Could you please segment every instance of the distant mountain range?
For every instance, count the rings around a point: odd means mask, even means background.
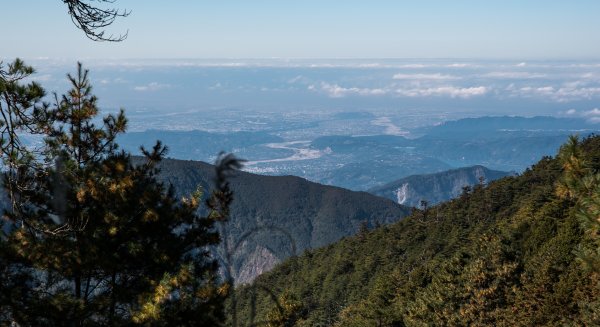
[[[506,176],[513,175],[513,173],[491,170],[478,164],[477,166],[467,167],[449,170],[439,173],[409,176],[372,189],[368,190],[369,193],[390,199],[400,204],[412,207],[419,207],[422,200],[427,201],[428,205],[432,205],[458,197],[463,191],[463,187],[467,186],[471,187],[480,183],[488,183],[492,181]]]
[[[440,125],[419,128],[410,132],[419,138],[407,138],[402,136],[384,135],[362,136],[332,135],[317,138],[311,144],[311,148],[331,151],[330,157],[338,158],[339,165],[315,174],[309,179],[357,190],[366,190],[381,186],[391,181],[411,175],[441,172],[456,167],[479,165],[502,171],[522,171],[543,157],[555,153],[571,134],[585,136],[599,130],[599,125],[592,124],[583,119],[559,118],[541,116],[528,118],[503,116],[504,117],[489,117],[469,118],[446,122]]]
[[[246,283],[252,281],[258,275],[273,268],[276,264],[291,256],[301,254],[304,250],[325,246],[347,236],[356,234],[362,226],[369,228],[398,221],[409,213],[409,209],[394,202],[365,192],[355,192],[340,188],[313,183],[302,178],[291,176],[264,176],[243,172],[236,172],[230,179],[235,198],[231,208],[231,217],[224,229],[232,255],[231,269],[237,283]],[[199,186],[208,191],[212,186],[214,167],[203,162],[175,160],[168,159],[160,163],[161,178],[173,184],[178,193],[189,194]],[[217,252],[222,260],[226,257],[224,248],[219,248]]]
[[[128,133],[120,137],[118,141],[127,150],[138,153],[139,145],[151,146],[155,140],[160,139],[170,148],[169,157],[212,162],[220,151],[231,152],[252,162],[246,169],[256,173],[272,175],[296,175],[318,183],[365,191],[411,175],[436,173],[455,168],[479,165],[495,170],[521,172],[544,156],[554,154],[570,134],[588,135],[599,130],[600,126],[579,118],[531,117],[502,117],[467,118],[409,130],[411,138],[394,135],[327,135],[337,130],[301,121],[294,124],[280,124],[274,130],[219,133],[200,131],[174,131],[152,130]],[[370,125],[374,118],[373,114],[349,112],[335,114],[335,122],[342,125],[352,118],[351,124]],[[288,135],[297,135],[290,139]]]
[[[546,116],[525,117],[513,116],[484,116],[486,117],[467,118],[451,121],[447,121],[438,125],[422,127],[412,131],[413,134],[422,135],[426,135],[431,138],[436,138],[440,137],[458,139],[472,138],[476,137],[495,138],[507,133],[519,133],[529,135],[534,135],[564,133],[582,133],[600,130],[597,124],[593,124],[584,119],[578,118],[561,118]]]

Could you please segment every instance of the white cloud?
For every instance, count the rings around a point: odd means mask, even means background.
[[[53,76],[50,74],[44,74],[40,75],[33,75],[27,79],[30,80],[38,82],[48,82],[54,80]]]
[[[582,64],[571,64],[566,67],[569,67],[586,68],[598,68],[600,67],[600,63],[586,63]]]
[[[208,87],[208,90],[214,90],[221,89],[223,87],[221,83],[220,82],[216,82],[213,86]]]
[[[578,112],[574,109],[570,109],[565,112],[567,115],[574,115]]]
[[[588,73],[581,74],[580,77],[586,79],[593,79],[597,77],[597,75],[591,72],[586,72]]]
[[[600,123],[600,110],[599,108],[595,108],[587,111],[582,111],[578,116],[585,118],[588,122],[595,123]]]
[[[470,63],[454,63],[446,65],[446,67],[451,68],[462,68],[473,67],[473,68],[477,67],[481,67],[482,66]]]
[[[481,76],[489,78],[508,79],[535,79],[544,78],[548,76],[545,74],[526,72],[521,72],[501,71],[497,71],[493,72],[487,73]]]
[[[399,68],[411,68],[415,69],[416,68],[418,69],[423,68],[427,68],[428,66],[429,65],[419,64],[403,64],[405,65],[400,65]]]
[[[517,67],[523,67],[527,66],[527,63],[526,62],[522,62],[515,65]]]
[[[393,79],[398,80],[453,80],[460,79],[460,77],[449,75],[437,73],[433,74],[408,74],[398,73],[393,76]]]
[[[99,83],[103,85],[120,84],[124,84],[129,83],[128,81],[120,77],[112,79],[109,78],[106,78],[98,80]]]
[[[559,87],[549,86],[545,86],[535,87],[529,86],[518,88],[506,89],[512,93],[511,96],[532,97],[543,97],[558,102],[562,103],[581,100],[589,100],[593,98],[600,97],[600,87],[579,87],[580,83],[568,82]]]
[[[593,117],[600,116],[600,109],[598,108],[594,108],[594,109],[587,111],[583,112],[582,115],[582,116],[587,117]]]
[[[314,91],[320,91],[326,93],[329,97],[336,98],[340,98],[351,95],[370,96],[377,96],[384,95],[388,92],[386,90],[379,88],[359,88],[355,87],[349,88],[342,87],[337,84],[331,84],[323,82],[319,87],[312,85],[309,86],[308,89]]]
[[[535,92],[536,92],[543,95],[552,95],[555,90],[554,87],[550,86],[544,86],[546,87],[541,87],[535,88]]]
[[[299,82],[306,81],[306,79],[305,77],[301,75],[298,75],[293,78],[287,81],[288,84],[294,84]]]
[[[567,81],[569,82],[564,82],[562,85],[563,88],[567,88],[572,89],[578,88],[582,86],[586,86],[584,85],[588,84],[582,81]]]
[[[446,86],[440,86],[442,87],[426,88],[403,89],[399,89],[395,92],[401,96],[414,97],[444,96],[448,96],[452,98],[458,98],[467,99],[476,96],[480,96],[486,94],[489,90],[489,88],[483,86],[460,88],[462,87]]]
[[[382,64],[378,63],[366,63],[362,64],[358,64],[357,67],[362,68],[376,68],[385,67]]]
[[[148,91],[156,91],[164,89],[169,88],[172,86],[168,84],[163,84],[155,82],[154,82],[149,83],[149,84],[141,86],[135,86],[134,89],[135,91],[139,91],[143,92]]]
[[[588,100],[600,96],[600,87],[590,87],[576,88],[562,87],[556,91],[554,97],[557,101],[562,102],[566,102],[586,99]]]
[[[422,97],[445,96],[455,98],[467,99],[472,97],[484,95],[491,90],[487,87],[482,86],[468,87],[442,86],[438,87],[420,87],[393,89],[389,88],[369,88],[347,87],[343,87],[337,84],[332,84],[323,82],[319,85],[312,85],[308,86],[308,90],[318,92],[322,92],[333,98],[340,98],[352,95],[365,96],[380,96],[393,94],[397,96],[414,97]]]
[[[447,65],[447,67],[456,68],[464,68],[469,66],[469,64],[463,63],[455,63]]]

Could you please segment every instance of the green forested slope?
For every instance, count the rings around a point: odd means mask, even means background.
[[[305,249],[316,248],[332,243],[346,236],[355,234],[362,225],[373,227],[379,224],[384,225],[398,221],[408,214],[409,209],[391,201],[365,192],[357,192],[311,182],[301,178],[292,176],[264,176],[238,171],[230,177],[229,182],[234,194],[234,200],[231,206],[229,222],[220,230],[222,239],[226,238],[230,248],[231,260],[228,267],[237,283],[248,283],[261,273],[272,268],[275,264],[293,255],[302,253]],[[177,191],[183,195],[191,194],[200,185],[206,192],[212,188],[214,176],[214,166],[202,162],[168,159],[162,161],[159,166],[161,170],[160,177],[174,186]],[[222,266],[226,266],[223,242],[217,250]]]
[[[580,146],[575,146],[580,153],[577,158],[563,149],[562,159],[545,158],[519,176],[503,178],[484,188],[480,186],[452,201],[421,211],[395,224],[360,233],[356,236],[288,260],[269,273],[260,276],[253,285],[237,290],[233,302],[237,302],[234,319],[241,326],[267,321],[273,326],[375,326],[484,325],[514,326],[553,325],[600,325],[597,223],[600,199],[600,191],[597,174],[600,168],[600,137],[587,138]],[[580,162],[586,165],[565,163],[565,157]],[[573,177],[571,183],[564,182],[564,175]],[[575,192],[574,188],[587,189]]]

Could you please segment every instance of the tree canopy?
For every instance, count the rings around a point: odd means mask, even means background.
[[[17,153],[18,164],[8,168],[4,184],[12,193],[19,205],[5,210],[0,242],[0,321],[4,324],[15,322],[20,325],[63,325],[66,320],[76,325],[127,325],[131,324],[209,326],[219,326],[224,319],[223,302],[231,287],[219,278],[217,261],[210,254],[209,247],[221,241],[214,224],[226,222],[232,197],[226,178],[228,171],[239,168],[239,161],[231,156],[223,156],[217,164],[217,179],[215,189],[206,199],[207,217],[197,214],[204,198],[202,190],[178,200],[172,186],[159,181],[157,164],[168,150],[159,142],[151,149],[143,149],[144,161],[135,164],[129,153],[120,150],[115,138],[126,130],[127,120],[123,112],[98,120],[97,98],[93,95],[87,72],[79,63],[76,75],[67,75],[72,88],[50,105],[44,104],[45,113],[41,118],[23,122],[23,126],[34,126],[44,137],[44,144],[37,153],[31,153],[28,147],[11,148],[3,158],[10,164]],[[18,104],[3,108],[17,108],[22,112],[30,112],[44,93],[37,84],[19,84],[18,79],[4,87],[9,94],[15,93],[23,98]],[[12,65],[27,73],[33,71],[20,61]],[[16,97],[4,95],[4,105]]]
[[[580,140],[573,136],[561,149],[556,158],[543,158],[535,165],[518,176],[508,177],[464,191],[460,197],[451,201],[419,210],[398,223],[372,230],[320,249],[311,250],[258,277],[253,284],[236,290],[238,316],[242,325],[252,325],[267,320],[279,326],[459,326],[474,325],[479,326],[600,325],[600,242],[599,232],[600,193],[600,136]]]

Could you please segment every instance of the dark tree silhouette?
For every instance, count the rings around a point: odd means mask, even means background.
[[[48,105],[42,101],[45,95],[43,88],[37,83],[29,79],[35,71],[31,66],[27,66],[22,60],[18,59],[5,66],[0,61],[0,159],[5,170],[4,181],[13,211],[18,211],[18,207],[29,201],[16,195],[31,186],[23,173],[31,169],[28,164],[33,162],[29,158],[35,154],[35,150],[31,147],[24,144],[20,136],[24,134],[43,134],[45,129],[41,126],[49,126]]]
[[[104,3],[112,4],[117,0],[61,0],[67,5],[69,13],[74,24],[85,33],[87,37],[94,41],[104,41],[117,42],[122,41],[127,38],[128,32],[116,36],[112,34],[105,36],[105,28],[112,24],[118,17],[126,17],[132,12],[125,10],[121,10],[117,8],[98,8],[95,3]]]
[[[47,109],[50,120],[42,119],[23,122],[38,128],[45,137],[39,153],[31,156],[26,146],[1,157],[19,156],[19,169],[13,174],[30,182],[28,188],[14,187],[12,195],[21,206],[1,209],[0,232],[0,325],[39,326],[128,326],[136,324],[150,326],[221,326],[225,318],[224,301],[232,285],[218,277],[218,263],[208,249],[221,241],[216,224],[227,222],[232,195],[227,179],[231,171],[241,167],[240,161],[231,155],[221,155],[216,164],[215,189],[207,196],[205,216],[199,215],[203,194],[201,189],[179,200],[173,186],[159,180],[160,169],[157,165],[166,153],[166,148],[159,142],[151,149],[142,149],[145,158],[136,163],[127,152],[119,149],[115,138],[126,130],[127,120],[123,112],[98,119],[97,98],[93,95],[87,72],[79,63],[76,75],[67,75],[72,88]],[[0,88],[18,90],[4,95],[2,109],[7,113],[6,101],[13,103],[13,93],[23,96],[17,111],[28,113],[33,101],[44,91],[30,86],[0,82]],[[4,188],[11,188],[14,181],[5,177]],[[30,72],[24,64],[20,64],[24,73]],[[21,222],[19,229],[12,222]]]

